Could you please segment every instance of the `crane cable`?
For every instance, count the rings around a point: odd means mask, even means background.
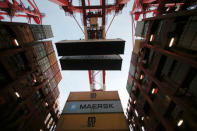
[[[72,15],[73,17],[76,22],[83,33],[85,36],[85,33],[80,25],[76,19],[72,13]]]
[[[107,29],[105,33],[105,37],[107,33],[114,19],[116,15],[116,13],[115,13]]]

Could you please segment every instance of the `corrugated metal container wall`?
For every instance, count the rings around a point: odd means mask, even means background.
[[[52,92],[57,85],[55,79],[53,79],[55,78],[51,79],[49,83],[50,85],[50,89]]]
[[[197,51],[197,46],[196,41],[197,43],[197,23],[196,16],[192,17],[190,17],[188,21],[184,27],[184,29],[180,37],[179,42],[174,46],[176,46],[187,49],[195,51]]]
[[[64,131],[69,130],[82,131],[94,130],[101,131],[129,131],[129,130],[125,117],[123,113],[114,113],[110,114],[76,114],[78,115],[73,114],[67,115],[63,115],[61,116],[57,125],[56,131]],[[95,118],[95,125],[94,127],[88,126],[88,118]]]
[[[136,53],[132,52],[131,64],[132,63],[135,67],[137,65],[137,61],[138,55]]]
[[[52,53],[48,55],[49,62],[51,66],[55,64],[57,61],[56,57],[55,52]]]
[[[10,28],[9,30],[9,27],[5,25],[0,25],[0,49],[4,49],[15,48],[16,46],[13,42],[14,38],[13,34],[11,30]]]
[[[35,63],[35,56],[32,50],[29,50],[25,52],[25,55],[27,59],[30,63]]]
[[[33,46],[34,52],[37,60],[38,60],[44,57],[45,56],[46,56],[45,48],[44,47],[43,43],[39,43],[39,44]]]
[[[13,23],[15,24],[10,24],[10,28],[15,32],[17,38],[16,38],[19,44],[19,45],[23,46],[24,44],[33,42],[34,41],[33,34],[31,32],[29,25],[22,23],[17,23],[19,24]]]
[[[55,97],[54,99],[53,94],[54,93],[50,92],[47,97],[47,100],[49,105],[53,105],[55,102]]]
[[[32,80],[31,82],[32,77],[29,75],[27,75],[25,79],[24,77],[23,80],[22,80],[18,83],[13,86],[15,87],[13,87],[15,91],[19,93],[21,98],[25,98],[29,96],[29,94],[33,93],[33,88],[31,88]]]
[[[29,70],[29,66],[26,62],[24,58],[24,53],[17,53],[19,54],[8,55],[10,56],[5,56],[5,63],[6,61],[9,66],[7,66],[7,70],[10,70],[11,71],[13,75],[12,77],[17,77],[18,73],[20,74],[21,73],[25,71],[28,71]]]
[[[51,25],[42,25],[43,30],[45,34],[46,39],[47,38],[49,38],[53,37],[52,28],[51,30]]]
[[[55,99],[57,99],[60,93],[58,87],[57,87],[52,91],[54,92],[52,92]]]
[[[128,78],[128,82],[131,86],[133,83],[133,79],[129,73]]]
[[[61,81],[62,77],[61,72],[60,74],[60,70],[55,76],[55,79],[57,84]]]
[[[49,38],[53,37],[53,32],[52,34],[51,26],[49,25],[32,25],[34,24],[30,25],[30,28],[35,40],[40,40]]]
[[[44,75],[46,79],[51,80],[53,77],[54,76],[50,67],[45,73],[44,71]]]
[[[95,92],[71,92],[69,96],[67,101],[81,101],[86,100],[84,101],[89,100],[120,100],[119,96],[117,91],[97,91]],[[94,98],[90,96],[95,95],[96,97]]]
[[[60,71],[59,68],[57,61],[51,68],[54,75],[58,74],[56,73]]]
[[[42,73],[43,72],[45,72],[50,66],[49,62],[47,57],[44,57],[44,58],[38,61],[39,66],[40,65]]]
[[[52,41],[45,41],[43,42],[45,49],[47,55],[53,52],[54,50],[52,43]]]
[[[30,27],[30,28],[35,40],[41,40],[46,38],[44,32],[42,28],[42,25],[35,25],[31,24]]]

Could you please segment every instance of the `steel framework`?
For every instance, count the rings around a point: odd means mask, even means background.
[[[86,41],[88,39],[105,39],[106,35],[107,32],[113,20],[117,13],[118,13],[122,10],[125,5],[129,0],[114,0],[114,2],[113,4],[109,4],[108,5],[107,0],[99,0],[95,1],[85,0],[81,0],[78,6],[75,6],[72,0],[49,0],[49,1],[53,2],[62,7],[62,8],[65,12],[66,13],[72,16],[76,21],[83,33],[84,33]],[[98,90],[104,90],[106,89],[105,84],[105,74],[106,74],[105,70],[101,71],[97,71],[89,70],[88,72],[89,76],[90,88],[91,91]],[[106,15],[113,12],[115,14],[106,31],[106,28],[105,30],[106,22]],[[75,13],[79,13],[82,15],[83,19],[83,23],[84,29],[80,26],[77,20],[73,14]],[[101,77],[99,80],[98,78],[100,73]],[[95,85],[97,85],[102,88],[99,88]],[[95,2],[98,2],[96,5]],[[100,24],[99,22],[100,19]]]
[[[27,0],[27,2],[28,2],[30,6],[26,7],[25,6],[22,1],[18,2],[16,0],[12,0],[12,2],[9,0],[3,0],[5,1],[0,1],[0,20],[4,19],[3,15],[4,17],[5,15],[9,16],[11,18],[11,22],[13,17],[23,17],[28,19],[28,23],[31,23],[31,19],[32,19],[38,24],[42,24],[42,19],[44,16],[44,14],[40,12],[34,0]]]

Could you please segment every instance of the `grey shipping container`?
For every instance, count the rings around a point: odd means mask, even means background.
[[[30,28],[35,40],[40,40],[49,38],[53,37],[52,31],[50,27],[50,25],[36,25],[32,24],[31,23]]]
[[[47,57],[44,57],[44,58],[38,61],[39,66],[40,65],[42,72],[45,72],[50,66],[49,62]]]
[[[85,56],[65,56],[60,59],[60,63],[62,68],[62,70],[121,70],[122,59],[121,58],[119,55],[89,55]]]

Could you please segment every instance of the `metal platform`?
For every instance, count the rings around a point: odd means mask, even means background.
[[[72,56],[79,55],[103,55],[120,54],[124,54],[125,42],[124,40],[120,39],[107,39],[109,40],[104,39],[101,39],[97,40],[63,40],[59,42],[56,43],[56,45],[57,51],[59,56]]]
[[[60,58],[60,62],[62,70],[121,70],[122,60],[122,58],[118,55],[89,55],[85,56],[62,56],[64,57]]]

